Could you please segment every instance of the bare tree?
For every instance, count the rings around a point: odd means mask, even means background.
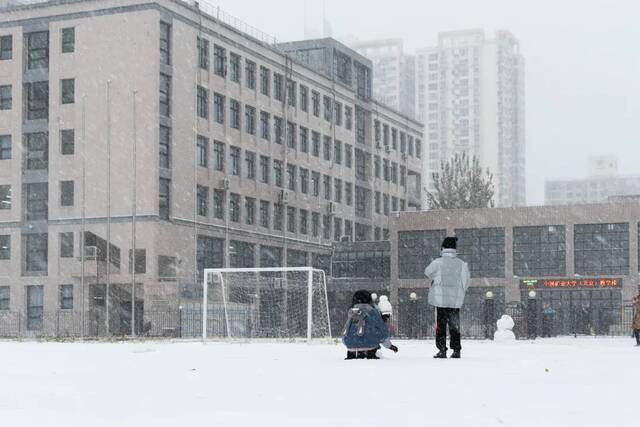
[[[440,172],[433,173],[434,191],[425,190],[427,194],[427,201],[430,209],[460,209],[494,207],[493,198],[494,194],[493,177],[488,168],[483,172],[477,157],[473,156],[471,163],[466,153],[457,154],[447,162],[441,162]]]

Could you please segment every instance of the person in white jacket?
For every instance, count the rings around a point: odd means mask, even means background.
[[[436,307],[436,345],[439,351],[433,358],[447,358],[446,331],[448,325],[450,336],[450,346],[453,351],[451,358],[461,358],[460,315],[460,309],[463,304],[466,291],[468,287],[470,274],[467,264],[456,256],[457,237],[446,237],[442,244],[441,256],[430,263],[425,270],[425,275],[432,281],[428,297],[429,304]]]

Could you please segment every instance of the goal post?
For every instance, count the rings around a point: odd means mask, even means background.
[[[226,268],[204,269],[202,311],[202,337],[203,341],[210,337],[249,339],[255,338],[304,339],[310,342],[315,338],[331,338],[331,331],[325,271],[308,267],[272,267],[270,268]]]

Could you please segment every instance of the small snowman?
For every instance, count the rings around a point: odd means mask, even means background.
[[[514,326],[514,322],[512,318],[508,315],[504,315],[499,319],[497,321],[497,330],[494,335],[494,340],[502,342],[515,341],[515,335],[512,330]]]

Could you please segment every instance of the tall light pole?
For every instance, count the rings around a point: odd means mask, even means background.
[[[109,303],[110,281],[110,277],[111,259],[110,255],[111,237],[111,196],[110,192],[111,182],[111,120],[110,97],[111,81],[107,80],[107,87],[106,101],[107,105],[107,227],[106,272],[105,308],[105,332],[106,336],[109,336]]]
[[[136,256],[136,226],[137,204],[137,146],[137,130],[136,107],[136,100],[137,90],[133,90],[132,94],[133,98],[133,105],[132,109],[133,121],[133,144],[132,149],[133,153],[132,168],[133,177],[132,190],[132,247],[131,252],[132,252],[130,264],[131,274],[131,336],[135,338],[135,324],[136,320],[135,315],[135,294]]]
[[[80,242],[81,276],[81,320],[80,337],[84,339],[85,315],[85,242],[86,204],[86,156],[86,93],[82,97],[82,142],[82,194],[81,217],[81,237]]]

